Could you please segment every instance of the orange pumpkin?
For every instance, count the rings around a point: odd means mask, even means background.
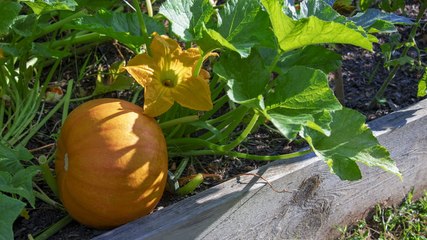
[[[55,168],[60,196],[64,206],[72,217],[84,225],[96,228],[111,228],[131,221],[151,212],[159,201],[164,191],[167,174],[167,150],[164,136],[157,122],[152,118],[143,114],[142,108],[129,102],[116,99],[96,99],[84,103],[71,112],[63,126],[57,143],[56,164]]]

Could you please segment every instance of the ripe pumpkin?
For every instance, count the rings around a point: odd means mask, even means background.
[[[71,216],[80,223],[95,228],[109,228],[121,225],[138,218],[151,212],[159,201],[164,191],[168,168],[166,143],[162,132],[156,121],[152,118],[143,114],[142,108],[129,102],[116,99],[97,99],[86,102],[72,111],[64,123],[57,144],[55,168],[61,201]]]

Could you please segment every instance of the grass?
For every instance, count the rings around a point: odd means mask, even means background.
[[[399,207],[385,207],[378,204],[373,211],[373,214],[366,219],[360,220],[355,225],[340,228],[341,236],[339,239],[350,239],[354,240],[365,239],[402,239],[406,240],[427,239],[427,190],[419,201],[413,201],[413,194],[411,191]]]

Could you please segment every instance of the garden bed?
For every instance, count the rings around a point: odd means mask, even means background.
[[[363,168],[363,180],[355,182],[345,182],[330,173],[326,164],[312,155],[292,160],[273,162],[263,167],[261,162],[214,156],[202,157],[201,163],[202,167],[213,164],[213,174],[220,177],[214,181],[206,180],[197,191],[207,190],[185,199],[181,196],[166,194],[153,214],[110,231],[94,230],[73,221],[50,239],[123,239],[216,238],[285,238],[290,237],[305,238],[326,236],[330,231],[337,232],[334,225],[344,225],[365,214],[370,207],[379,202],[386,201],[391,204],[399,202],[411,188],[415,186],[416,196],[425,187],[426,181],[422,146],[426,146],[426,100],[404,110],[399,110],[420,100],[416,97],[417,83],[423,72],[420,66],[406,65],[401,67],[385,94],[386,103],[368,109],[367,105],[388,74],[388,70],[383,67],[384,61],[379,45],[375,44],[373,53],[346,45],[337,45],[337,50],[343,57],[343,70],[345,97],[343,105],[360,111],[370,120],[380,118],[369,123],[382,144],[389,149],[403,175],[403,182],[394,175],[375,169]],[[30,219],[19,218],[14,225],[16,239],[27,239],[28,234],[36,235],[65,216],[66,212],[38,200],[35,209],[29,209]],[[279,134],[261,128],[258,132],[252,134],[236,150],[263,155],[274,155],[288,153],[299,149],[287,145],[287,141]],[[29,144],[30,149],[36,149],[40,146],[55,145],[50,136],[58,133],[62,114],[58,112]],[[127,60],[131,56],[118,57],[117,44],[109,42],[96,48],[94,55],[103,55],[99,65],[109,66],[118,60]],[[93,65],[85,78],[76,84],[78,89],[92,92],[99,66]],[[55,85],[65,88],[69,80],[78,78],[73,63],[63,69],[66,74],[60,75]],[[419,49],[425,49],[425,31],[421,29],[416,38]],[[104,96],[129,99],[131,95],[124,91],[110,93]],[[423,63],[426,58],[425,51],[411,53]],[[409,35],[410,25],[400,29],[404,40]],[[415,4],[411,2],[409,12],[413,18],[416,14]],[[36,157],[44,153],[51,155],[54,148],[47,152],[45,147],[44,151],[37,151]],[[70,103],[70,109],[77,107],[82,102],[77,101]],[[380,43],[387,42],[387,35],[380,36]],[[95,61],[96,57],[86,56],[88,62]],[[51,193],[47,186],[41,186],[46,192]],[[194,169],[197,174],[205,169]],[[385,117],[380,117],[394,111],[398,111]],[[384,186],[390,186],[388,190],[383,192]],[[375,75],[371,73],[379,66]],[[218,186],[222,181],[232,178]],[[59,200],[52,195],[53,200]],[[187,171],[185,176],[192,173]],[[69,58],[65,62],[74,60]],[[266,181],[274,186],[269,186]],[[47,108],[53,107],[47,104]]]
[[[363,179],[355,182],[341,181],[337,176],[330,174],[327,165],[320,159],[312,155],[287,161],[277,161],[231,180],[160,210],[150,215],[100,235],[93,239],[255,239],[286,239],[290,238],[309,239],[324,239],[339,235],[337,227],[349,224],[365,216],[376,203],[399,204],[410,190],[415,188],[415,198],[422,196],[423,189],[427,188],[427,154],[426,149],[427,139],[427,99],[412,106],[380,118],[369,123],[369,127],[373,130],[380,143],[387,147],[402,173],[402,181],[396,176],[378,169],[362,167]],[[273,185],[266,184],[266,180]]]

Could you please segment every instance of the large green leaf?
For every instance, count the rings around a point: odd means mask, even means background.
[[[285,70],[290,68],[293,66],[304,66],[312,68],[321,70],[326,73],[328,73],[337,70],[341,65],[341,55],[338,54],[321,46],[312,45],[290,52],[286,53],[281,60],[277,65],[281,68]]]
[[[31,15],[21,15],[16,18],[12,28],[16,33],[24,37],[28,37],[34,34],[34,33],[37,29],[37,15],[33,14],[29,14]]]
[[[214,67],[215,73],[227,80],[229,88],[227,93],[231,100],[237,103],[249,105],[253,107],[259,107],[262,103],[260,97],[264,92],[267,84],[270,78],[270,73],[264,65],[263,60],[257,51],[253,51],[251,55],[247,58],[243,59],[238,55],[233,53],[222,54],[220,60]]]
[[[21,146],[18,146],[14,149],[8,147],[2,143],[0,143],[0,167],[1,171],[5,171],[11,173],[15,173],[22,169],[23,169],[23,167],[20,161],[27,161],[33,158],[32,154],[25,148]]]
[[[73,26],[74,28],[96,32],[113,38],[133,49],[137,49],[145,42],[141,35],[141,31],[138,19],[136,13],[124,13],[101,10],[94,15],[81,18],[75,22]],[[147,30],[149,34],[156,32],[163,35],[166,31],[163,25],[147,15],[143,15]]]
[[[329,111],[323,111],[319,112],[307,110],[297,110],[282,108],[276,108],[268,111],[267,117],[280,132],[282,134],[288,139],[292,140],[296,138],[297,134],[302,130],[304,126],[311,128],[327,136],[330,135],[330,129],[329,125],[332,120],[331,116]]]
[[[362,27],[365,29],[376,28],[382,31],[390,31],[389,25],[386,24],[387,28],[382,29],[378,27],[382,24],[385,26],[384,22],[394,25],[395,24],[406,25],[413,24],[412,20],[408,18],[391,13],[386,13],[381,11],[377,9],[369,9],[364,12],[359,13],[348,19],[352,21],[357,25]]]
[[[385,148],[379,144],[377,139],[373,135],[371,131],[366,125],[364,116],[356,111],[344,108],[344,109],[332,112],[331,135],[328,137],[320,133],[309,128],[304,128],[301,134],[307,141],[313,149],[317,156],[323,159],[330,166],[331,170],[343,180],[356,180],[362,177],[356,162],[362,163],[371,167],[376,166],[400,176],[400,173],[394,162]]]
[[[17,194],[22,197],[26,199],[31,205],[33,208],[35,205],[35,197],[32,190],[32,179],[37,172],[38,174],[39,168],[35,166],[32,166],[21,170],[12,176],[10,173],[6,172],[0,171],[0,192],[4,192],[13,194]]]
[[[346,21],[346,18],[333,9],[334,8],[326,2],[322,0],[308,0],[300,3],[300,7],[299,18],[306,18],[310,16],[315,16],[320,19],[326,21],[333,21],[343,23]]]
[[[198,46],[205,52],[209,52],[214,50],[217,49],[223,49],[225,48],[238,53],[245,56],[248,54],[247,50],[245,49],[240,50],[238,49],[226,39],[218,32],[212,29],[207,29],[204,25],[203,27],[202,34],[202,38],[197,41]]]
[[[236,48],[242,57],[247,57],[250,53],[251,48],[257,44],[271,46],[274,42],[274,36],[271,30],[268,16],[261,8],[257,0],[229,0],[219,12],[220,20],[220,24],[218,31],[222,36]]]
[[[372,50],[372,43],[368,37],[360,32],[346,26],[340,23],[323,21],[316,17],[312,16],[296,21],[284,14],[282,7],[279,1],[271,0],[261,0],[262,3],[268,12],[272,26],[280,47],[284,51],[288,51],[309,45],[325,43],[335,43],[350,44],[370,50]]]
[[[33,11],[35,14],[39,15],[43,13],[58,10],[65,10],[74,11],[77,4],[74,0],[21,0],[21,2],[23,2],[29,6]]]
[[[0,14],[0,36],[5,35],[8,33],[11,26],[13,24],[21,9],[21,5],[18,3],[10,1],[1,1]]]
[[[193,41],[199,39],[201,36],[201,31],[203,27],[209,20],[211,16],[215,11],[211,4],[210,5],[209,0],[184,0],[178,1],[172,0],[168,0],[162,4],[159,10],[159,13],[165,16],[170,22],[172,26],[172,31],[177,35],[184,41]]]
[[[291,68],[284,74],[275,79],[275,83],[273,88],[273,92],[269,93],[266,97],[266,109],[283,108],[299,110],[307,109],[308,110],[320,111],[325,110],[336,110],[341,108],[341,106],[335,97],[328,84],[328,80],[326,74],[321,71],[301,66],[297,66]]]
[[[329,134],[329,123],[331,119],[329,111],[341,109],[341,105],[335,97],[329,86],[326,74],[321,71],[301,66],[297,66],[291,68],[284,74],[275,79],[273,88],[274,90],[265,96],[265,106],[267,110],[267,116],[275,126],[283,135],[289,139],[294,139],[299,132],[306,126],[327,135]]]
[[[0,193],[0,240],[9,240],[13,239],[13,223],[20,214],[24,208],[26,204],[16,199],[12,198]]]

